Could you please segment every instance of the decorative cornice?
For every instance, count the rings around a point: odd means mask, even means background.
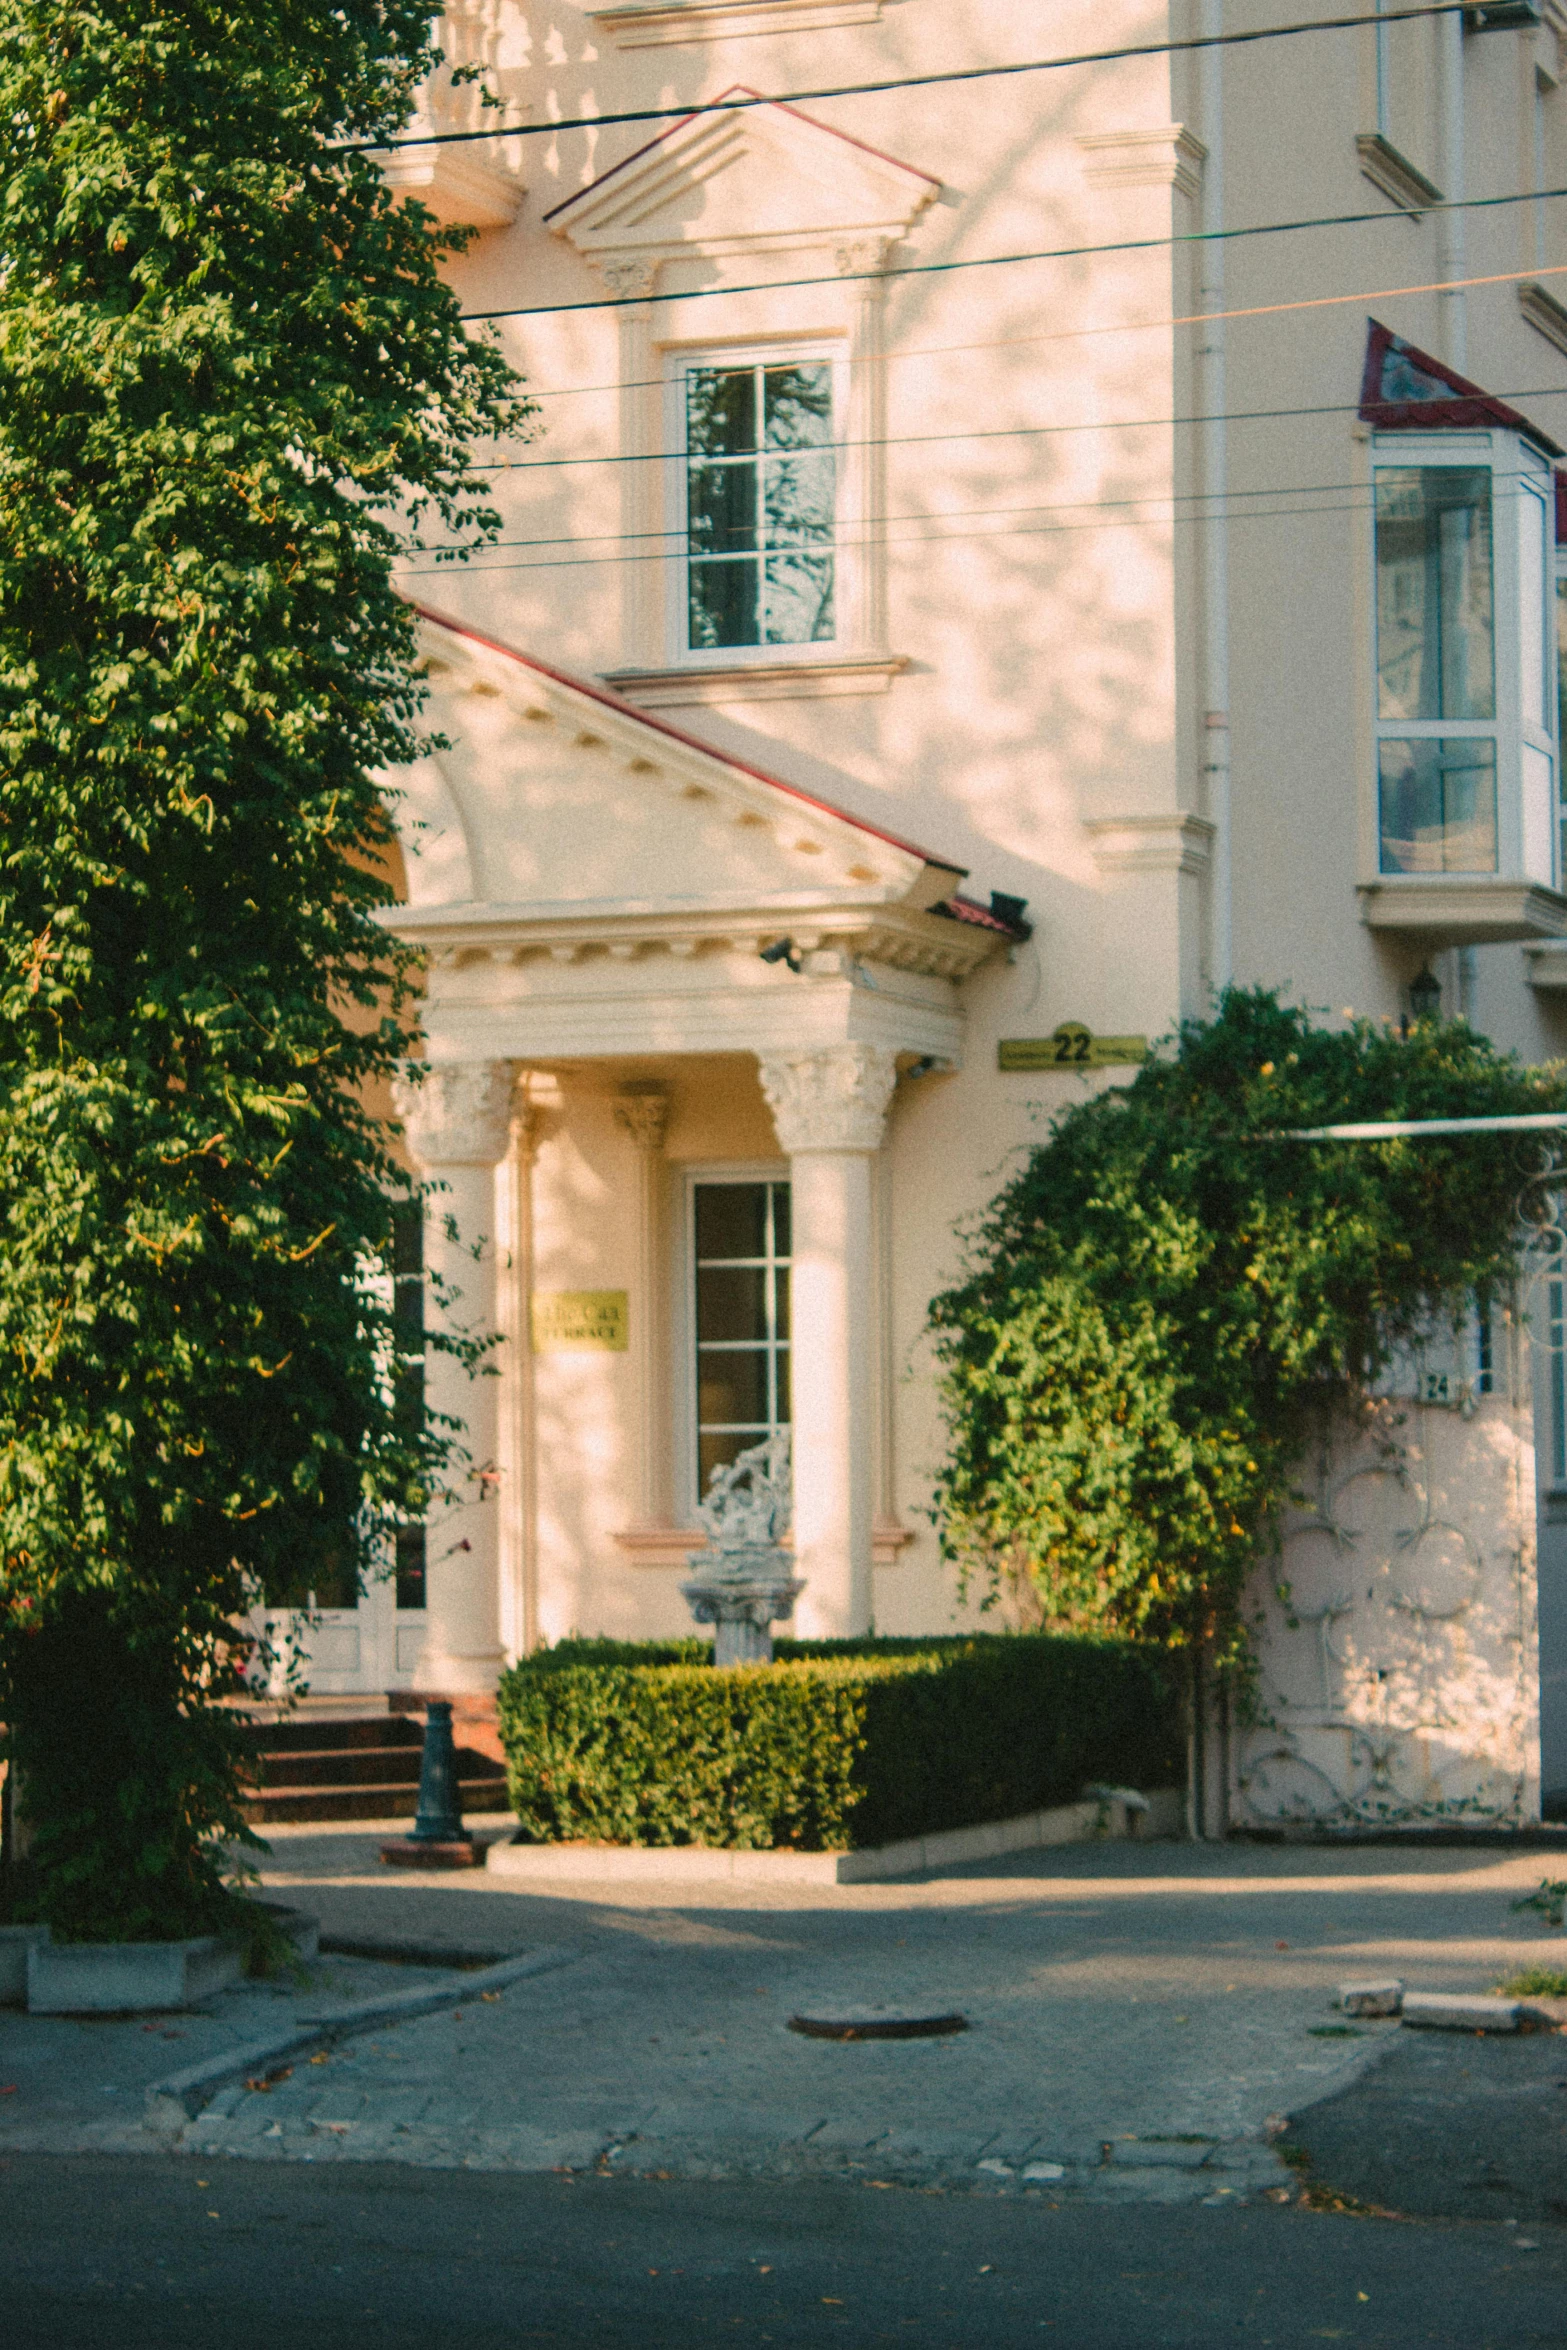
[[[1200,874],[1207,870],[1216,828],[1209,820],[1191,814],[1174,812],[1084,819],[1084,827],[1093,838],[1095,859],[1102,871],[1109,873],[1134,871]]]
[[[855,1042],[813,1051],[759,1055],[760,1080],[782,1149],[790,1156],[808,1152],[872,1153],[881,1146],[887,1108],[896,1082],[896,1056],[889,1048]]]
[[[642,0],[637,4],[592,8],[586,12],[595,29],[624,49],[823,30],[879,21],[884,0],[685,0],[685,4],[663,5]]]
[[[485,229],[506,226],[516,217],[526,190],[521,178],[474,155],[467,148],[433,145],[401,148],[376,157],[383,177],[395,196],[418,199],[440,223]]]
[[[410,1064],[419,1074],[394,1081],[394,1102],[414,1158],[425,1169],[451,1165],[495,1165],[505,1156],[510,1134],[514,1072],[509,1061]]]
[[[636,1083],[623,1087],[614,1103],[615,1121],[630,1137],[638,1150],[651,1155],[661,1153],[664,1147],[670,1107],[667,1089],[655,1083]]]
[[[1517,297],[1520,310],[1527,321],[1561,352],[1567,353],[1567,309],[1557,295],[1538,282],[1526,281],[1517,286]]]
[[[381,919],[399,936],[426,949],[436,967],[492,961],[520,963],[538,956],[566,966],[597,955],[625,963],[661,953],[686,962],[701,954],[735,953],[751,957],[786,931],[807,958],[826,957],[852,974],[854,964],[868,963],[942,979],[962,980],[1011,941],[1001,932],[953,921],[914,908],[833,903],[803,894],[766,903],[670,912],[606,908],[582,915],[539,918],[529,907],[485,904],[390,908]]]
[[[1171,188],[1191,198],[1199,192],[1207,148],[1185,125],[1172,122],[1161,126],[1081,134],[1074,141],[1084,157],[1084,176],[1091,187],[1159,186]]]
[[[887,693],[894,678],[908,667],[908,656],[842,655],[806,661],[765,661],[700,667],[686,666],[661,669],[630,669],[605,673],[604,682],[638,706],[654,708]]]
[[[1354,140],[1363,175],[1403,210],[1417,218],[1427,209],[1444,201],[1441,190],[1381,134],[1360,134]]]

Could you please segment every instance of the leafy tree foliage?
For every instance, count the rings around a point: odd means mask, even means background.
[[[321,1585],[362,1566],[389,1515],[418,1505],[441,1464],[440,1440],[398,1425],[387,1367],[392,1319],[364,1274],[385,1256],[398,1180],[369,1107],[401,1051],[413,971],[379,924],[392,838],[374,778],[418,749],[414,619],[391,584],[398,553],[421,528],[460,549],[495,529],[467,450],[526,413],[499,352],[464,331],[428,215],[393,203],[364,144],[397,134],[433,56],[420,0],[0,1],[0,764],[0,1696],[20,1766],[44,1911],[62,1932],[91,1936],[192,1932],[225,1912],[220,1838],[237,1830],[235,1730],[213,1700],[234,1685],[233,1625],[258,1587]]]
[[[1212,1023],[1192,1023],[1128,1085],[1068,1109],[993,1205],[975,1237],[966,1278],[931,1309],[951,1436],[937,1491],[947,1553],[994,1595],[1019,1578],[1049,1623],[1210,1650],[1222,1664],[1246,1657],[1239,1594],[1272,1537],[1304,1449],[1333,1414],[1355,1407],[1402,1342],[1511,1284],[1527,1144],[1498,1135],[1329,1144],[1288,1141],[1286,1130],[1346,1122],[1519,1114],[1567,1107],[1562,1072],[1526,1069],[1460,1024],[1421,1023],[1407,1037],[1364,1021],[1330,1032],[1266,992],[1229,991]]]

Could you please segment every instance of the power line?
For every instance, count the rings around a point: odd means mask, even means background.
[[[1068,247],[889,265],[885,268],[825,273],[796,278],[598,298],[584,301],[523,306],[461,313],[466,322],[477,323],[733,297],[737,295],[849,283],[874,278],[886,280],[993,267],[1231,242],[1339,226],[1372,224],[1408,218],[1403,212],[1382,210],[1296,218],[1277,222]],[[1422,213],[1433,215],[1547,202],[1567,196],[1567,185],[1495,196],[1447,200],[1422,205]]]
[[[1317,497],[1365,490],[1369,485],[1360,480],[1325,484],[1270,485],[1221,491],[1158,492],[1118,499],[1085,498],[994,508],[959,507],[880,516],[876,527],[954,520],[979,520],[1040,514],[1112,511],[1155,504],[1200,505],[1209,510],[1236,500],[1280,496]],[[480,554],[499,549],[598,546],[616,547],[654,542],[657,558],[677,557],[695,562],[716,559],[698,551],[687,554],[685,525],[637,532],[573,532],[533,539],[500,539],[487,542]],[[837,528],[830,538],[765,550],[775,555],[825,555],[885,542],[851,524]],[[409,551],[420,555],[447,554],[465,561],[466,553],[455,541],[450,547],[420,546]],[[742,556],[757,560],[764,550],[741,550]],[[595,562],[622,560],[613,554],[591,558]],[[431,567],[443,572],[453,567],[448,563]]]
[[[855,451],[962,443],[975,444],[1001,439],[1053,437],[1094,432],[1129,432],[1155,429],[1196,427],[1216,422],[1235,423],[1297,420],[1358,413],[1358,400],[1257,410],[1094,419],[1073,423],[1023,424],[990,428],[962,428],[913,434],[893,434],[832,441],[768,453],[776,457],[847,454]],[[556,458],[510,459],[475,464],[474,470],[484,475],[515,471],[630,465],[705,462],[703,454],[682,447],[638,452],[604,452]],[[1507,403],[1564,395],[1566,384],[1487,395]]]
[[[1051,329],[1025,335],[1003,336],[976,342],[884,349],[874,354],[873,364],[1010,349],[1057,341],[1227,322],[1521,282],[1567,273],[1567,263],[1235,308],[1078,327]],[[530,401],[664,388],[671,379],[661,376],[593,384],[527,388]],[[1494,396],[1510,399],[1551,396],[1567,387],[1556,386]],[[507,460],[479,469],[489,471],[525,461]],[[1226,416],[1225,421],[1245,419]]]
[[[748,111],[762,106],[789,105],[944,86],[1107,63],[1228,48],[1322,32],[1359,29],[1472,12],[1476,0],[1427,0],[1427,4],[1394,9],[1369,16],[1359,14],[1306,20],[1299,23],[1167,41],[1132,44],[1065,55],[793,91],[779,95],[748,94],[674,106],[633,109],[523,124],[415,134],[384,141],[335,142],[326,147],[328,153],[373,153],[502,138],[542,136],[630,124],[684,120],[700,114]]]
[[[1156,492],[1120,499],[1086,498],[994,508],[958,507],[879,516],[875,525],[983,519],[1058,512],[1101,512],[1152,504],[1199,506],[1209,515],[1222,506],[1233,510],[1234,501],[1279,496],[1317,497],[1372,489],[1362,477],[1353,481],[1318,484],[1281,484],[1183,492]],[[700,562],[726,559],[725,553],[689,549],[687,524],[639,531],[568,531],[538,538],[499,538],[470,551],[457,541],[445,546],[426,544],[409,549],[410,554],[447,556],[466,562],[470,553],[486,554],[496,550],[591,546],[618,547],[655,543],[655,551],[665,557]],[[738,559],[831,553],[877,543],[869,527],[852,523],[836,525],[831,535],[817,542],[795,542],[766,549],[730,550]],[[1505,486],[1509,477],[1503,475],[1497,501],[1532,493]],[[610,555],[594,557],[595,562],[619,560]]]
[[[1014,530],[889,534],[867,533],[822,544],[821,555],[901,547],[934,547],[964,543],[1004,545],[1018,539],[1147,526],[1165,520],[1172,529],[1208,520],[1214,507],[1239,498],[1327,497],[1350,490],[1357,493],[1338,504],[1280,505],[1227,514],[1231,524],[1371,512],[1374,500],[1366,483],[1232,491],[1207,497],[1202,493],[1117,501],[1081,501],[1058,507],[1003,509],[1000,513],[1080,513],[1088,518],[1071,522],[1032,523]],[[468,566],[466,576],[478,578],[519,572],[602,567],[612,564],[668,563],[674,558],[668,548],[629,554],[618,553]],[[452,578],[457,562],[419,566],[398,565],[398,578]],[[1158,514],[1124,509],[1182,504],[1202,508],[1202,512]],[[811,547],[785,549],[785,553],[810,555]]]

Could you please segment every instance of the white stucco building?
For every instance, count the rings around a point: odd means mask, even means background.
[[[429,140],[387,159],[395,184],[481,233],[450,274],[538,396],[536,437],[496,453],[497,546],[462,569],[411,561],[406,591],[425,608],[433,719],[452,745],[402,779],[408,935],[428,951],[428,1082],[408,1114],[410,1150],[442,1185],[426,1238],[476,1318],[503,1331],[499,1376],[471,1386],[432,1375],[433,1402],[467,1420],[478,1474],[387,1584],[316,1633],[316,1687],[485,1693],[507,1655],[566,1632],[673,1633],[700,1483],[716,1460],[792,1421],[800,1631],[933,1630],[962,1617],[926,1508],[941,1436],[920,1337],[927,1299],[958,1267],[958,1233],[1051,1112],[1234,977],[1324,1009],[1399,1018],[1428,970],[1444,1004],[1533,1059],[1567,1048],[1567,942],[1558,773],[1554,466],[1567,436],[1567,208],[1560,0],[1217,48],[1180,44],[1307,15],[1275,4],[936,7],[933,0],[462,0],[447,46],[488,68],[504,117],[432,99]],[[1526,1816],[1540,1800],[1535,1520],[1567,1512],[1567,1412],[1540,1291],[1533,1314],[1412,1373],[1396,1456],[1323,1464],[1320,1508],[1289,1535],[1295,1610],[1265,1630],[1266,1729],[1234,1731],[1209,1776],[1237,1816]],[[1547,1525],[1546,1784],[1567,1786],[1567,1716]],[[1119,59],[921,82],[1116,48]]]

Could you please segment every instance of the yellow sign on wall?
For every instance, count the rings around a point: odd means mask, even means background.
[[[628,1293],[623,1290],[534,1292],[531,1301],[532,1348],[537,1353],[560,1351],[626,1351],[628,1344]]]
[[[1093,1068],[1140,1063],[1147,1059],[1149,1050],[1147,1036],[1128,1035],[1118,1036],[1095,1035],[1082,1023],[1064,1021],[1046,1038],[999,1040],[998,1065],[1002,1071],[1031,1071]]]

